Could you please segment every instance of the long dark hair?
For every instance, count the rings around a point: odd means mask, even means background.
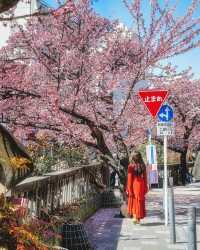
[[[146,167],[141,154],[139,151],[135,151],[131,154],[130,159],[130,163],[134,164],[134,170],[133,170],[135,175],[138,176],[142,175],[146,170]]]

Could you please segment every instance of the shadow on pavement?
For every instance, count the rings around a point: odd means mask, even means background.
[[[176,244],[187,244],[187,241],[177,241]],[[197,243],[200,243],[200,241],[197,241]]]
[[[121,213],[119,208],[106,208],[98,210],[92,217],[90,217],[85,223],[85,228],[87,232],[88,237],[92,246],[95,250],[100,248],[102,249],[106,249],[113,250],[117,249],[118,242],[118,238],[121,232],[121,229],[123,220],[124,219],[119,216],[117,216]]]

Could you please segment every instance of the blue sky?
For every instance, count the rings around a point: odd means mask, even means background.
[[[131,24],[131,20],[130,15],[121,0],[98,0],[94,5],[97,12],[106,17],[108,17],[112,19],[116,19],[117,18],[129,27]],[[199,48],[191,50],[191,51],[181,55],[175,57],[169,60],[175,65],[178,65],[178,70],[183,70],[189,67],[190,66],[192,66],[195,77],[200,77],[200,48]],[[177,14],[178,16],[183,15],[188,5],[191,1],[192,0],[182,0],[179,2],[181,2],[177,8]],[[200,16],[200,10],[199,8],[195,16]]]
[[[47,3],[51,6],[53,7],[57,7],[58,5],[58,1],[56,0],[42,0]],[[63,2],[63,0],[60,1]]]
[[[132,26],[131,19],[130,15],[121,0],[93,0],[94,4],[93,5],[95,9],[99,14],[111,19],[118,19],[126,25],[130,27]],[[175,65],[177,65],[179,70],[183,70],[189,67],[190,66],[192,66],[195,77],[200,77],[200,48],[196,48],[198,49],[193,49],[193,50],[182,55],[177,56],[169,60]],[[177,14],[178,16],[183,15],[186,8],[191,1],[192,0],[180,0],[180,3],[177,9]],[[52,6],[56,6],[55,5],[56,0],[46,0],[46,2],[49,2]],[[200,16],[200,9],[196,12],[196,16]],[[172,0],[173,4],[174,0]]]

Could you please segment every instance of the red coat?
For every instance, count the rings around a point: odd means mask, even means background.
[[[137,176],[135,175],[133,170],[134,170],[135,165],[131,164],[129,164],[128,168],[127,185],[126,190],[128,194],[128,213],[130,216],[134,216],[133,215],[138,219],[144,218],[146,214],[145,207],[145,194],[147,193],[148,189],[147,185],[147,181],[146,170],[141,176]]]

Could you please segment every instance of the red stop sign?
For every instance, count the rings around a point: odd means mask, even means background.
[[[168,94],[168,91],[166,90],[156,89],[152,89],[150,90],[143,90],[139,91],[139,95],[143,102],[146,107],[153,118],[155,118],[161,107],[164,102],[165,101]]]

